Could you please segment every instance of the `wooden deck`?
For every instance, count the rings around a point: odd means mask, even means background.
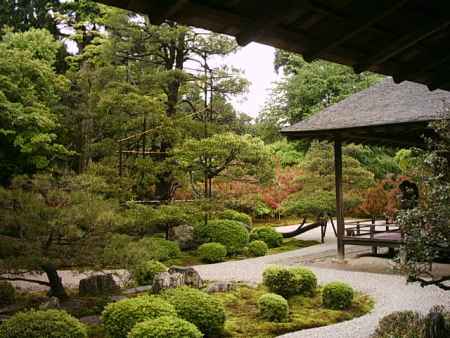
[[[398,248],[402,243],[402,235],[397,224],[388,222],[385,220],[359,220],[357,221],[345,222],[345,233],[343,237],[343,245],[355,245],[368,246],[372,247],[374,252],[376,253],[376,248],[379,247]]]

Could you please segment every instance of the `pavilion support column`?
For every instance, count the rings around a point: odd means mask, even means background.
[[[337,232],[337,250],[339,259],[344,259],[345,255],[344,242],[343,244],[344,230],[344,215],[342,179],[342,141],[338,138],[336,138],[334,144],[335,175],[336,199]]]

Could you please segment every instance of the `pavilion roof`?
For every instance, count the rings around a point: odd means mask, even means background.
[[[450,90],[450,54],[446,48],[450,41],[450,1],[408,0],[290,0],[283,1],[237,0],[224,1],[220,0],[96,0],[96,1],[149,15],[151,22],[158,24],[167,19],[181,23],[235,36],[239,44],[244,45],[252,41],[263,43],[286,50],[302,54],[306,60],[319,58],[351,66],[358,72],[367,70],[391,76],[398,82],[408,80],[426,84],[431,89],[440,88]]]
[[[420,145],[423,141],[421,135],[430,135],[431,130],[428,126],[430,121],[441,119],[445,117],[445,112],[450,102],[450,92],[442,90],[429,91],[425,85],[407,81],[397,85],[390,77],[386,79],[364,90],[354,94],[339,102],[293,125],[283,129],[282,133],[291,138],[332,139],[340,138],[342,141],[360,143],[379,143],[406,145]]]

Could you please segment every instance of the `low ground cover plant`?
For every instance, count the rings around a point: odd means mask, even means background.
[[[163,316],[176,316],[177,313],[174,307],[170,303],[159,297],[146,295],[138,297],[123,300],[107,305],[102,314],[102,320],[108,337],[115,338],[120,338],[127,337],[128,332],[138,323],[148,319],[152,319]]]
[[[221,213],[220,214],[220,218],[223,219],[238,221],[246,225],[247,228],[251,228],[252,224],[252,218],[248,215],[245,213],[237,211],[230,209],[226,209]]]
[[[40,338],[44,337],[49,338],[88,338],[87,328],[81,322],[64,311],[51,309],[53,310],[31,311],[18,313],[0,325],[0,338]]]
[[[264,241],[258,240],[254,240],[250,242],[248,246],[248,251],[251,256],[256,256],[254,257],[262,256],[266,255],[268,251],[268,247],[266,243]]]
[[[289,313],[289,306],[287,300],[283,297],[279,295],[272,293],[267,293],[258,298],[258,308],[260,317],[266,320],[278,322],[282,322],[287,321]]]
[[[16,300],[16,291],[13,285],[9,282],[0,280],[0,305],[8,305],[13,304]]]
[[[322,293],[323,305],[328,308],[335,309],[345,309],[349,307],[352,303],[354,295],[354,291],[352,287],[346,283],[338,282],[333,282],[324,286]]]
[[[126,338],[201,338],[203,335],[194,324],[182,319],[172,316],[163,316],[158,318],[144,321],[136,324]]]
[[[263,284],[272,292],[287,297],[294,295],[312,295],[317,287],[317,279],[311,270],[297,267],[289,268],[274,266],[266,269],[263,273]]]
[[[200,243],[217,242],[222,244],[226,247],[228,254],[232,255],[240,252],[247,244],[249,240],[249,236],[248,232],[241,222],[229,220],[212,220],[205,224],[198,225],[195,229],[195,238]]]
[[[277,247],[281,245],[283,240],[283,237],[281,233],[277,232],[274,228],[270,227],[261,227],[253,229],[250,235],[250,240],[259,240],[263,241],[271,248]]]
[[[154,260],[150,260],[138,264],[134,266],[131,271],[131,275],[134,281],[139,285],[151,285],[156,274],[167,271],[169,269],[164,264],[158,261]]]
[[[225,246],[223,244],[215,242],[211,242],[209,243],[205,243],[201,245],[198,249],[198,254],[201,260],[208,263],[214,263],[223,262],[225,259],[227,254],[227,250]]]
[[[166,291],[163,295],[164,298],[174,306],[179,317],[184,319],[196,325],[201,332],[207,336],[211,336],[218,335],[223,329],[226,317],[223,305],[216,299],[210,295],[202,291],[196,289],[185,287],[179,288]]]

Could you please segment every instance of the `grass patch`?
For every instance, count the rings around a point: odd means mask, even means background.
[[[252,288],[245,286],[241,286],[234,291],[226,293],[218,293],[213,295],[224,304],[227,315],[227,320],[225,326],[225,337],[252,337],[265,338],[274,337],[281,334],[314,327],[324,326],[358,317],[371,311],[373,307],[373,302],[368,296],[358,293],[355,296],[352,306],[346,310],[332,310],[322,307],[321,300],[321,289],[319,289],[313,297],[295,296],[288,299],[290,310],[289,321],[284,323],[278,323],[261,320],[258,316],[257,299],[262,295],[268,291],[263,285],[256,288]]]
[[[274,248],[270,248],[267,255],[281,253],[298,249],[318,244],[320,244],[320,241],[308,240],[301,240],[293,238],[289,239],[284,239],[282,245],[279,247]],[[170,260],[164,263],[168,266],[172,265],[187,266],[205,264],[207,263],[202,262],[198,256],[196,250],[191,250],[189,251],[183,251],[180,258]],[[227,256],[225,261],[233,261],[245,259],[252,258],[244,255],[235,255],[233,256]]]

